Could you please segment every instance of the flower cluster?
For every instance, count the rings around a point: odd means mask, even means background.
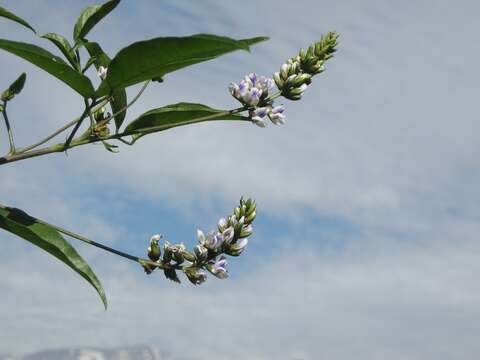
[[[249,107],[249,117],[253,123],[260,127],[265,127],[266,123],[264,119],[268,117],[272,122],[277,125],[285,123],[284,109],[283,105],[277,106],[273,106],[273,100],[269,99],[269,92],[274,85],[273,79],[262,76],[258,77],[256,73],[251,73],[238,83],[231,83],[229,86],[229,90],[232,96],[242,103],[245,106]]]
[[[239,205],[234,209],[234,213],[227,218],[222,218],[218,221],[217,228],[205,234],[202,230],[197,230],[197,237],[198,243],[194,248],[192,253],[188,251],[183,243],[173,245],[166,240],[163,246],[163,257],[160,245],[161,235],[152,236],[147,252],[150,261],[142,263],[146,273],[150,274],[157,268],[163,269],[165,276],[172,281],[180,282],[175,270],[181,270],[193,284],[198,285],[206,281],[207,275],[206,271],[221,279],[228,278],[227,260],[225,255],[238,256],[245,250],[249,237],[253,232],[252,223],[256,216],[256,203],[250,199],[246,200],[242,198]]]
[[[329,59],[333,57],[333,54],[336,50],[338,35],[334,32],[329,32],[318,41],[310,46],[307,51],[301,49],[299,55],[292,58],[282,65],[279,72],[277,72],[272,76],[275,82],[282,95],[288,99],[293,100],[300,100],[307,87],[312,81],[312,77],[324,71],[324,63]]]

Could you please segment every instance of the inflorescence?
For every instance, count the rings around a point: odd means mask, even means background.
[[[307,50],[301,49],[298,55],[290,59],[280,67],[280,71],[273,74],[273,79],[262,76],[258,77],[256,73],[251,73],[238,83],[231,83],[229,86],[229,92],[249,110],[249,117],[253,123],[261,127],[265,127],[266,123],[264,119],[268,117],[273,124],[285,124],[285,117],[284,113],[285,109],[284,105],[274,106],[273,101],[277,96],[282,96],[290,100],[300,100],[303,94],[312,81],[313,76],[322,73],[325,69],[324,63],[331,58],[336,50],[338,34],[334,32],[329,32],[318,41],[310,46]],[[275,83],[279,91],[276,95],[269,96],[269,93]]]
[[[207,280],[207,271],[222,280],[228,277],[227,262],[225,255],[238,256],[244,251],[248,242],[248,238],[252,233],[252,224],[256,216],[256,203],[251,199],[246,200],[242,198],[239,205],[234,210],[232,215],[227,218],[222,218],[218,221],[217,228],[205,234],[202,230],[197,230],[198,245],[193,248],[193,252],[187,251],[183,243],[175,244],[165,241],[163,245],[163,257],[161,247],[159,243],[163,236],[157,234],[151,237],[147,252],[150,262],[142,264],[147,274],[151,273],[157,268],[163,269],[165,276],[172,281],[180,282],[177,274],[177,270],[183,271],[192,284],[199,285]]]

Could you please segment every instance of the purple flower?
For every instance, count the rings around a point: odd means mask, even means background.
[[[220,232],[216,231],[211,231],[205,236],[203,232],[201,230],[197,230],[197,238],[200,244],[207,248],[211,250],[216,251],[222,246],[223,242],[224,241],[223,236]]]
[[[221,255],[215,260],[210,261],[207,265],[207,268],[212,274],[221,279],[225,279],[229,276],[226,268],[227,264],[227,261],[224,255]]]
[[[283,124],[281,125],[285,124],[285,115],[282,114],[285,110],[285,109],[283,105],[279,105],[269,109],[271,110],[268,112],[268,116],[271,121],[276,125]]]
[[[231,83],[229,86],[229,90],[232,96],[233,96],[244,105],[256,107],[258,105],[261,99],[267,98],[269,89],[273,86],[273,80],[269,78],[263,76],[259,77],[255,73],[251,73],[238,83]]]

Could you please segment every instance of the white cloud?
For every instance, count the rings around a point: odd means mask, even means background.
[[[191,290],[155,279],[143,280],[129,266],[117,266],[97,255],[94,261],[110,295],[111,311],[102,313],[93,293],[77,277],[25,245],[1,245],[14,254],[0,265],[2,295],[0,320],[10,331],[0,333],[0,350],[24,344],[25,350],[48,347],[59,342],[72,345],[112,345],[159,340],[159,345],[179,352],[184,345],[179,339],[182,333],[188,335],[188,342],[200,348],[198,355],[238,358],[315,358],[404,359],[473,358],[479,352],[476,342],[479,288],[476,284],[477,260],[479,154],[476,98],[478,91],[477,3],[465,1],[454,7],[447,1],[400,3],[371,1],[333,3],[305,1],[275,3],[275,12],[270,1],[233,3],[149,2],[137,7],[126,1],[115,15],[95,33],[112,55],[123,44],[145,37],[179,33],[210,32],[242,37],[264,34],[273,36],[270,42],[255,47],[251,55],[239,53],[167,77],[165,84],[150,87],[143,103],[130,110],[132,118],[146,109],[182,100],[224,107],[235,104],[226,91],[226,85],[249,71],[272,72],[288,57],[324,32],[335,28],[342,34],[339,54],[309,89],[303,101],[288,104],[288,126],[261,129],[245,124],[206,124],[172,130],[142,140],[115,156],[96,147],[72,150],[67,157],[60,155],[1,166],[1,202],[21,207],[37,215],[111,242],[138,229],[120,228],[114,217],[98,209],[106,190],[154,200],[187,213],[201,199],[209,210],[213,201],[229,204],[245,193],[258,199],[262,212],[294,225],[288,237],[296,239],[292,263],[276,251],[270,265],[251,264],[251,277],[233,278],[229,283],[210,282],[207,287]],[[53,79],[2,53],[0,83],[6,84],[22,71],[29,70],[25,93],[9,107],[20,144],[36,139],[82,111],[73,94]],[[314,242],[322,231],[321,224],[310,229],[308,238],[297,238],[305,211],[314,219],[332,218],[356,224],[360,236],[344,238],[340,249],[321,255],[319,264],[313,264]],[[70,33],[75,14],[86,4],[72,1],[56,7],[31,6],[30,2],[6,1],[4,6],[22,14],[44,31]],[[171,333],[159,328],[158,316],[173,326]],[[0,29],[7,34],[19,27],[1,22]],[[302,264],[290,274],[287,267],[291,263]],[[19,32],[18,38],[28,41],[30,34]],[[191,327],[177,321],[191,318]],[[202,325],[213,321],[212,332]],[[239,346],[227,349],[233,338]],[[112,204],[126,206],[124,198]]]
[[[45,263],[34,272],[22,267],[12,273],[12,261],[0,264],[0,285],[6,290],[0,314],[5,331],[0,337],[3,350],[16,350],[20,342],[24,351],[60,344],[64,346],[112,346],[128,344],[147,344],[171,351],[175,354],[201,358],[248,359],[314,359],[323,358],[350,359],[353,355],[358,359],[447,359],[453,357],[474,359],[479,350],[477,338],[479,317],[477,307],[480,291],[474,274],[480,271],[477,259],[480,249],[474,235],[479,231],[477,223],[466,238],[454,238],[460,234],[436,237],[437,245],[413,245],[381,238],[367,240],[361,245],[348,246],[341,251],[318,247],[289,246],[274,254],[270,262],[253,264],[251,273],[233,274],[233,279],[222,281],[210,278],[204,286],[195,289],[187,283],[178,285],[165,281],[159,273],[145,280],[129,266],[108,264],[109,273],[102,274],[111,304],[108,312],[102,312],[100,303],[75,275],[67,273],[60,265]],[[245,256],[234,261],[247,261],[248,251]],[[34,255],[32,261],[38,264],[39,256]]]

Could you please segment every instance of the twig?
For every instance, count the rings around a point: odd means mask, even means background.
[[[15,149],[13,134],[8,118],[7,111],[7,102],[5,101],[4,100],[3,105],[2,114],[4,118],[8,134],[9,144],[10,147],[9,154],[15,154],[16,150]]]

